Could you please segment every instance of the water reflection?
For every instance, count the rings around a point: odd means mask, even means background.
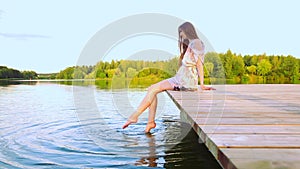
[[[142,88],[146,88],[152,84],[161,80],[157,78],[141,79],[135,78],[125,78],[118,77],[110,79],[82,79],[60,80],[14,80],[0,79],[0,86],[18,85],[22,84],[27,85],[35,85],[38,83],[50,83],[66,85],[85,86],[96,86],[97,89],[104,89],[108,90],[115,89],[121,89],[136,88],[134,89]],[[300,80],[291,81],[289,78],[279,77],[267,76],[269,77],[255,77],[249,76],[241,78],[237,76],[231,79],[211,78],[205,79],[205,83],[210,84],[300,84]]]
[[[164,134],[165,139],[163,145],[164,149],[162,154],[160,145],[162,140],[157,140],[156,137],[160,137],[156,134],[145,134],[148,145],[144,147],[147,149],[148,155],[143,157],[136,161],[135,165],[138,166],[152,167],[173,168],[192,168],[215,169],[220,169],[222,168],[209,151],[203,143],[198,143],[199,137],[187,123],[172,122],[167,122],[170,127],[166,128],[166,130],[170,130],[166,133],[173,133],[170,135]],[[172,130],[177,127],[177,131]],[[174,126],[174,123],[178,124]]]
[[[204,144],[198,142],[199,138],[198,136],[190,126],[186,123],[181,123],[181,133],[188,133],[183,136],[183,137],[181,141],[177,144],[171,148],[166,150],[165,152],[166,156],[164,157],[165,161],[164,168],[193,168],[214,169],[220,169],[222,168],[212,155]]]
[[[156,154],[156,149],[155,136],[150,133],[147,133],[145,134],[148,139],[148,143],[149,155],[148,157],[143,157],[136,162],[135,165],[138,166],[156,167],[158,166],[158,164],[156,160],[158,160],[158,158]]]
[[[6,87],[10,85],[18,85],[22,84],[29,85],[36,85],[37,83],[37,81],[29,81],[25,80],[27,81],[13,80],[1,80],[0,78],[0,86],[2,86]]]

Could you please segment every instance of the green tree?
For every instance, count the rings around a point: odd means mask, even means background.
[[[121,60],[121,61],[118,67],[120,70],[120,71],[125,73],[127,70],[129,66],[129,61],[125,60]]]
[[[107,78],[106,73],[102,72],[103,71],[98,71],[96,75],[96,78],[102,78],[100,79]]]
[[[75,67],[69,67],[59,72],[56,77],[58,79],[74,79],[74,71]]]
[[[163,70],[169,74],[169,75],[174,76],[176,73],[178,69],[178,57],[175,57],[171,59],[166,62],[164,67]]]
[[[23,74],[23,78],[26,79],[35,79],[39,76],[38,75],[35,71],[23,71],[22,74]]]
[[[210,62],[206,62],[204,65],[205,69],[204,70],[204,75],[205,77],[209,77],[213,72],[214,68],[214,64]]]
[[[95,78],[106,78],[106,73],[103,71],[105,71],[102,67],[101,69],[101,65],[100,67],[96,67],[95,74]]]
[[[116,69],[112,69],[106,70],[107,76],[109,78],[113,78],[113,76],[118,74],[119,72],[118,73],[119,69],[115,68]]]
[[[9,78],[23,78],[23,74],[18,70],[6,67],[7,66],[0,66],[0,78],[3,78],[1,79],[6,78],[4,79]]]
[[[222,55],[222,53],[220,56],[223,62],[223,64],[225,71],[225,77],[228,78],[232,78],[233,76],[232,70],[233,64],[233,55],[231,51],[232,50],[228,50],[225,54]]]
[[[237,76],[242,77],[244,75],[245,69],[245,64],[242,56],[241,55],[237,56],[235,54],[232,59],[232,74],[233,76]]]
[[[252,75],[256,73],[256,69],[257,69],[255,65],[252,65],[247,67],[247,71],[252,74]]]
[[[142,70],[144,66],[142,65],[144,65],[144,61],[137,61],[136,68],[137,72],[138,71]]]
[[[272,64],[266,59],[262,59],[258,64],[257,68],[258,74],[264,76],[268,74],[271,70],[272,68]]]
[[[272,72],[274,72],[274,74],[279,74],[280,70],[281,61],[279,56],[271,56],[269,57],[270,63],[271,63],[273,67],[272,68]]]
[[[75,68],[74,71],[74,79],[84,79],[86,75],[85,71],[80,68]]]
[[[220,54],[219,54],[215,52],[208,52],[205,56],[205,63],[208,62],[209,62],[213,63],[214,67],[213,65],[213,70],[211,74],[210,73],[210,77],[221,78],[225,78],[225,74],[224,67],[222,63],[222,58],[221,60]]]
[[[291,79],[293,83],[297,82],[299,79],[300,81],[299,76],[300,78],[299,67],[299,62],[296,61],[293,68],[293,73]]]
[[[115,61],[113,59],[110,64],[110,69],[116,69],[117,67],[117,65]]]
[[[291,78],[293,76],[294,70],[297,65],[294,64],[297,63],[296,59],[293,57],[289,55],[290,56],[284,57],[283,62],[281,67],[281,71],[282,71],[285,77]]]
[[[130,67],[127,69],[126,76],[129,78],[134,78],[132,77],[136,76],[137,72],[136,69]]]
[[[140,77],[145,77],[150,75],[150,68],[144,68],[146,69],[141,69],[143,70],[139,71],[137,76]]]
[[[252,56],[248,55],[245,55],[243,58],[245,65],[245,66],[249,67],[247,66],[251,66],[251,60]]]
[[[258,56],[256,55],[254,55],[252,56],[250,61],[251,65],[253,65],[257,66],[258,60]]]

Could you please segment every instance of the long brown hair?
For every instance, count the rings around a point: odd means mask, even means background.
[[[178,43],[180,49],[180,53],[179,66],[181,66],[181,62],[183,58],[189,44],[189,41],[195,39],[199,39],[199,38],[193,25],[189,22],[186,22],[184,23],[178,27],[178,34],[179,38]],[[183,31],[185,34],[186,35],[186,39],[184,39],[180,36],[180,32]]]

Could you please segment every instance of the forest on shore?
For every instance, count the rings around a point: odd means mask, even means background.
[[[218,78],[234,83],[299,83],[300,73],[300,59],[290,55],[286,56],[280,55],[268,55],[264,54],[254,55],[244,55],[233,53],[230,49],[227,52],[223,53],[210,52],[206,53],[204,67],[205,65],[205,80],[211,82],[216,82]],[[140,79],[144,80],[149,79],[154,82],[174,76],[178,68],[178,57],[171,58],[173,59],[162,61],[152,61],[130,60],[113,60],[110,62],[99,61],[96,65],[84,66],[75,66],[69,67],[57,73],[49,74],[43,74],[39,75],[33,71],[23,71],[23,72],[3,66],[0,67],[0,79],[14,78],[33,79],[99,79],[108,80],[114,78],[130,79],[135,80]]]
[[[38,74],[34,71],[21,71],[11,68],[9,68],[5,66],[0,66],[0,79],[36,79],[38,78]]]
[[[228,81],[232,80],[236,83],[299,83],[300,73],[299,67],[300,63],[300,59],[290,55],[286,56],[280,55],[271,55],[269,56],[265,54],[255,55],[243,55],[234,53],[229,50],[225,53],[208,52],[205,57],[205,75],[206,81],[213,81],[216,79],[225,79]],[[114,77],[135,79],[142,78],[155,78],[159,80],[165,79],[174,76],[178,68],[178,56],[165,61],[145,61],[125,60],[106,62],[101,61],[93,66],[77,66],[69,67],[59,72],[56,77],[58,79],[110,79]]]

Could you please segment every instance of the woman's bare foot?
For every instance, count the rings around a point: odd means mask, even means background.
[[[129,118],[125,124],[124,124],[122,128],[124,129],[128,127],[130,124],[138,122],[137,121],[137,119],[133,119]]]
[[[156,127],[156,123],[154,122],[148,122],[145,130],[145,133],[149,133],[151,129]]]

